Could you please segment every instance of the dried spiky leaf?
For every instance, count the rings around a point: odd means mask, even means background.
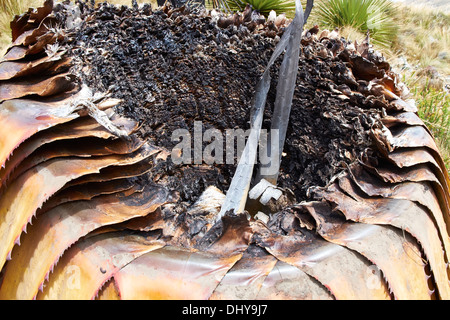
[[[438,226],[441,238],[447,253],[450,252],[450,243],[448,230],[450,217],[448,211],[449,209],[445,203],[441,208],[438,199],[430,184],[426,182],[405,182],[398,184],[388,184],[376,179],[365,171],[361,166],[353,166],[350,171],[351,177],[361,190],[369,196],[381,196],[385,198],[398,199],[406,199],[417,202],[430,210],[431,216]]]
[[[9,80],[15,78],[27,76],[36,76],[41,74],[51,68],[56,68],[54,67],[65,60],[61,60],[65,52],[59,52],[52,56],[45,56],[41,58],[31,61],[6,61],[0,62],[0,80]]]
[[[231,183],[224,203],[221,210],[221,217],[230,210],[237,212],[241,212],[244,210],[252,176],[253,169],[256,158],[258,143],[260,139],[260,134],[267,95],[270,87],[270,68],[281,53],[286,49],[287,52],[283,58],[282,71],[282,76],[277,87],[277,123],[274,129],[283,131],[279,137],[280,139],[279,148],[283,148],[288,119],[282,119],[283,115],[289,117],[295,81],[297,74],[299,45],[301,38],[303,27],[306,22],[301,2],[297,0],[295,3],[296,11],[295,16],[292,22],[286,30],[273,52],[270,60],[263,74],[258,82],[253,100],[251,126],[252,130]],[[273,158],[280,159],[282,153],[274,150],[272,153]],[[312,2],[308,2],[307,12],[311,12]],[[271,182],[276,184],[276,179],[271,178]],[[262,178],[260,177],[257,182]]]
[[[255,299],[260,291],[267,276],[274,268],[278,260],[260,248],[255,246],[250,246],[239,261],[234,265],[224,277],[211,296],[210,299],[215,300],[235,300],[237,299],[242,300]]]
[[[240,260],[248,247],[252,231],[244,214],[239,216],[225,216],[218,223],[222,231],[218,239],[217,229],[213,228],[196,246],[197,250],[191,250],[173,246],[169,246],[144,255],[130,263],[114,276],[121,299],[208,299],[213,293],[220,281],[236,262]]]
[[[381,275],[377,275],[375,280],[380,284],[373,287],[367,284],[371,281],[372,273],[367,271],[372,269],[370,262],[358,254],[339,245],[328,242],[320,238],[312,232],[306,229],[302,229],[301,231],[293,232],[285,236],[273,233],[268,230],[264,230],[260,235],[258,243],[278,259],[284,262],[294,266],[316,279],[323,285],[329,289],[332,295],[338,299],[390,299],[388,288]]]
[[[285,58],[294,64],[300,60],[299,77],[292,77],[298,69],[284,70],[278,76],[282,105],[289,106],[290,87],[296,81],[293,100],[299,110],[306,99],[317,99],[317,120],[322,118],[321,105],[342,101],[348,108],[330,108],[323,112],[323,118],[340,124],[329,127],[340,135],[351,135],[349,139],[323,133],[330,140],[319,152],[336,166],[328,176],[315,166],[318,176],[330,182],[325,188],[313,185],[307,197],[318,201],[282,204],[262,221],[245,214],[234,215],[228,209],[243,211],[253,170],[239,170],[236,197],[230,191],[227,204],[223,205],[223,193],[210,181],[192,185],[199,197],[191,203],[177,192],[177,180],[190,172],[170,165],[168,146],[162,142],[170,125],[143,124],[138,135],[149,136],[163,146],[146,148],[134,136],[138,123],[98,111],[122,103],[114,111],[141,121],[162,104],[153,104],[157,98],[169,97],[147,89],[147,77],[134,78],[150,97],[145,103],[134,97],[128,101],[107,98],[110,94],[130,98],[128,83],[110,86],[109,78],[101,78],[94,64],[97,62],[108,71],[114,58],[106,40],[99,38],[106,50],[93,42],[76,40],[85,26],[100,27],[102,14],[117,13],[112,6],[103,5],[98,10],[85,7],[82,15],[78,5],[59,4],[53,15],[51,0],[36,11],[31,10],[13,21],[14,42],[0,64],[0,89],[5,101],[0,105],[0,160],[6,167],[0,170],[0,253],[4,256],[12,249],[12,260],[1,268],[0,296],[7,298],[34,298],[40,285],[46,284],[38,298],[386,299],[386,298],[449,298],[448,271],[449,178],[432,137],[421,119],[413,102],[405,98],[405,89],[387,62],[371,50],[368,40],[352,47],[330,33],[318,36],[312,27],[301,40],[303,48],[297,56],[291,54],[298,50],[288,38],[296,34],[301,39],[292,22],[283,35],[277,24],[253,21],[249,6],[244,16],[238,14],[218,21],[221,24],[243,24],[248,27],[245,35],[239,26],[236,36],[228,42],[240,50],[222,51],[222,43],[217,43],[215,57],[199,50],[199,58],[218,59],[218,51],[233,65],[247,40],[258,42],[251,32],[282,37],[256,90],[254,116],[250,121],[254,129],[260,128],[275,58],[287,47]],[[192,17],[185,10],[163,7],[158,23],[183,26],[186,19],[202,27],[195,30],[204,33],[203,23],[215,23],[215,20]],[[305,131],[305,154],[317,152]],[[178,99],[186,90],[184,81],[170,98]],[[85,24],[74,29],[74,21],[89,16]],[[195,88],[216,91],[215,82]],[[21,233],[30,220],[37,213],[27,235]],[[283,177],[298,173],[297,162]],[[122,25],[139,23],[124,15]],[[242,78],[258,82],[258,72]],[[96,47],[77,53],[73,46]],[[92,93],[109,86],[109,92],[103,95]],[[179,112],[164,119],[187,118]],[[124,12],[128,15],[146,10],[136,8]],[[148,11],[138,19],[155,19]],[[66,72],[73,90],[64,84]],[[360,150],[348,146],[363,141]],[[308,16],[312,2],[309,0],[304,15]],[[111,73],[123,80],[121,70]],[[296,158],[288,148],[286,158]],[[349,171],[340,166],[343,159]],[[134,30],[146,37],[146,31]],[[261,47],[271,47],[271,40]]]
[[[0,297],[8,299],[30,299],[34,297],[43,281],[65,250],[80,238],[92,231],[103,226],[118,223],[138,216],[142,216],[152,212],[167,201],[168,192],[159,186],[147,186],[142,192],[120,193],[109,195],[101,196],[89,201],[78,201],[74,203],[66,203],[38,216],[37,220],[28,228],[27,233],[22,236],[21,245],[12,252],[12,259],[7,266],[5,280],[0,289]]]
[[[101,169],[99,173],[90,174],[86,175],[67,183],[63,189],[74,186],[91,182],[103,182],[118,179],[140,176],[150,171],[153,166],[152,161],[140,161],[140,162],[133,164],[125,166],[112,166],[102,169]],[[153,153],[157,153],[161,150],[155,148]]]
[[[53,11],[53,0],[45,0],[43,6],[35,9],[31,8],[25,13],[19,16],[16,16],[10,25],[12,32],[12,39],[13,43],[20,35],[29,30],[34,30],[40,23],[43,20]]]
[[[69,157],[88,157],[103,156],[115,154],[129,154],[136,151],[145,143],[138,138],[134,137],[127,140],[120,139],[110,140],[94,138],[87,138],[57,141],[50,144],[45,145],[25,159],[20,164],[9,177],[12,181],[24,172],[37,165],[45,161],[56,158]]]
[[[331,300],[335,298],[329,293],[328,289],[321,284],[311,276],[292,265],[278,260],[277,263],[265,279],[256,297],[259,300]]]
[[[44,205],[38,210],[37,215],[41,214],[61,204],[68,202],[82,200],[89,200],[97,196],[107,194],[111,194],[119,192],[123,192],[131,189],[138,190],[136,179],[128,179],[118,179],[99,183],[95,182],[78,185],[71,187],[62,189],[44,203]]]
[[[3,167],[6,161],[15,148],[26,139],[37,132],[60,123],[67,122],[79,116],[68,111],[65,115],[63,111],[56,114],[51,114],[51,110],[64,111],[57,108],[53,108],[47,103],[39,103],[35,101],[25,100],[12,100],[1,103],[0,113],[0,135],[5,138],[0,148],[0,165]],[[69,98],[69,101],[63,101],[59,104],[66,107],[74,100]]]
[[[75,93],[67,94],[57,98],[52,98],[47,101],[39,101],[24,99],[17,99],[4,101],[0,106],[0,133],[5,139],[0,146],[0,166],[4,167],[6,161],[17,147],[25,140],[37,132],[47,129],[58,124],[65,123],[79,117],[77,103],[81,100],[90,99],[93,93],[85,87]],[[105,100],[100,103],[100,108],[109,108],[115,105],[117,101],[111,101]]]
[[[333,213],[330,206],[326,203],[313,202],[306,206],[306,207],[316,220],[318,233],[325,239],[329,241],[346,247],[360,253],[382,270],[390,288],[397,299],[430,299],[431,291],[428,286],[428,277],[425,272],[425,264],[421,256],[420,248],[416,241],[410,235],[405,233],[398,229],[392,228],[386,226],[366,224],[346,221],[342,216],[335,212]]]
[[[133,299],[208,299],[221,279],[237,260],[236,257],[217,257],[201,252],[194,252],[184,249],[172,247],[166,247],[147,254],[146,254],[135,260],[123,268],[114,276],[121,298],[126,300]]]
[[[436,160],[430,152],[430,151],[425,148],[402,148],[393,151],[387,155],[387,159],[400,168],[406,167],[410,167],[415,165],[420,164],[432,165],[435,169],[441,170],[440,166]]]
[[[90,173],[99,172],[100,169],[113,165],[126,165],[139,162],[149,156],[153,150],[149,147],[145,146],[138,151],[130,155],[112,155],[95,158],[79,159],[75,158],[68,161],[64,158],[57,158],[46,162],[31,169],[17,179],[8,186],[0,200],[0,235],[1,243],[6,244],[0,248],[0,264],[2,267],[20,234],[37,210],[46,200],[68,182],[79,177]]]
[[[70,91],[74,86],[73,82],[75,78],[73,75],[67,74],[61,74],[50,78],[27,80],[9,82],[4,82],[0,87],[0,102],[16,98],[19,98],[30,95],[49,96],[58,94],[66,91]]]
[[[435,226],[434,222],[428,214],[427,210],[409,200],[382,198],[371,198],[363,195],[361,191],[346,177],[342,177],[339,181],[339,185],[335,184],[329,187],[327,192],[320,191],[317,196],[330,202],[349,219],[358,222],[373,224],[384,224],[391,225],[408,232],[418,240],[432,269],[441,297],[445,299],[449,297],[450,289],[447,276],[447,265],[443,253],[443,248],[439,234]]]
[[[95,299],[100,300],[120,300],[120,296],[115,283],[114,279],[111,279],[104,285],[98,294],[97,298]]]
[[[38,299],[94,299],[105,282],[115,275],[119,270],[138,257],[150,252],[157,250],[165,245],[163,241],[159,241],[155,236],[146,237],[141,235],[111,234],[106,233],[87,239],[76,244],[68,250],[58,263],[55,268],[42,292],[38,294]]]
[[[5,165],[5,167],[0,169],[0,180],[3,186],[10,175],[22,161],[33,153],[37,149],[49,143],[56,141],[74,139],[86,137],[95,137],[104,139],[113,138],[114,136],[102,126],[97,123],[93,118],[82,117],[60,125],[57,125],[53,127],[35,134],[21,144],[19,146],[9,158]],[[121,127],[130,134],[137,128],[137,123],[128,119],[118,117],[109,109],[108,111],[114,124],[119,127]]]

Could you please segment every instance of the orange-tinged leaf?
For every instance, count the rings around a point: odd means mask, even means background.
[[[55,141],[73,139],[85,137],[95,137],[105,139],[112,138],[115,136],[102,126],[98,124],[95,120],[89,117],[81,117],[68,122],[57,125],[51,128],[38,132],[21,144],[19,146],[10,157],[6,163],[4,168],[0,168],[0,180],[4,186],[7,179],[13,171],[20,163],[37,149],[42,146]],[[137,123],[131,120],[113,114],[110,109],[105,112],[111,117],[113,124],[125,130],[130,134],[137,128]]]
[[[106,283],[100,291],[97,297],[95,298],[98,300],[120,300],[120,296],[113,278]]]
[[[387,155],[387,158],[400,168],[406,167],[410,167],[419,164],[428,164],[433,166],[437,171],[437,177],[443,186],[447,186],[447,190],[450,185],[450,179],[445,165],[441,157],[431,154],[432,150],[422,147],[424,148],[400,148],[395,150]]]
[[[378,196],[395,199],[403,199],[417,202],[429,209],[430,212],[438,227],[444,247],[446,250],[447,254],[450,253],[450,238],[449,240],[450,220],[449,209],[446,203],[439,204],[439,201],[430,183],[425,181],[423,182],[406,182],[395,184],[386,183],[378,179],[371,175],[360,166],[352,166],[350,170],[350,176],[360,189],[369,196]]]
[[[231,268],[221,281],[210,298],[210,299],[227,300],[251,300],[255,299],[267,275],[271,272],[278,260],[260,248],[255,246],[250,246],[239,261]]]
[[[232,268],[235,263],[240,260],[248,247],[251,239],[251,229],[245,214],[233,216],[225,216],[215,225],[223,230],[218,236],[215,227],[211,228],[199,243],[195,244],[197,249],[188,249],[173,246],[172,242],[177,245],[180,240],[171,241],[168,246],[144,255],[132,262],[115,275],[115,280],[122,299],[207,299],[213,294],[214,290],[228,271]]]
[[[331,207],[326,203],[313,202],[304,206],[312,215],[316,220],[318,233],[325,239],[331,242],[341,245],[358,252],[364,256],[381,269],[394,295],[398,299],[430,299],[430,290],[428,286],[428,278],[425,272],[425,265],[421,257],[420,249],[416,241],[408,234],[403,233],[398,229],[385,226],[359,223],[347,221],[341,216],[331,211]]]
[[[103,157],[85,158],[58,158],[50,160],[31,169],[22,175],[8,186],[0,200],[0,242],[2,245],[0,248],[0,267],[3,267],[8,255],[25,227],[37,210],[46,200],[69,181],[86,174],[97,172],[102,168],[112,165],[126,165],[138,162],[146,158],[152,153],[153,149],[146,145],[138,151],[130,155],[112,155]]]
[[[19,60],[23,58],[27,55],[28,49],[28,47],[19,44],[17,45],[13,45],[8,49],[6,53],[3,57],[2,59],[6,61],[10,61]],[[29,34],[31,34],[31,31],[28,31]]]
[[[82,184],[93,182],[103,182],[118,179],[133,177],[139,176],[146,173],[152,169],[154,164],[148,159],[144,159],[146,160],[130,165],[121,167],[117,166],[111,166],[100,170],[100,173],[91,174],[83,176],[68,183],[63,189],[71,187]],[[160,149],[154,149],[154,154],[158,153]]]
[[[42,292],[39,292],[37,299],[55,300],[78,299],[94,299],[105,282],[109,280],[113,275],[123,267],[138,257],[144,254],[163,247],[165,243],[159,240],[154,236],[136,235],[131,235],[119,232],[115,234],[106,233],[86,239],[75,244],[66,252],[56,266]]]
[[[100,196],[88,201],[79,201],[64,204],[38,216],[36,220],[28,229],[27,233],[22,235],[22,244],[13,250],[12,257],[6,268],[4,281],[0,289],[0,297],[4,299],[30,299],[34,297],[45,278],[66,249],[79,239],[92,231],[101,227],[122,222],[135,217],[143,216],[153,211],[167,201],[168,192],[162,187],[147,185],[142,192],[136,192],[130,195],[126,193],[119,193],[111,195]]]
[[[390,139],[391,143],[394,148],[406,147],[410,148],[417,147],[427,147],[439,154],[439,150],[433,138],[430,134],[427,129],[422,126],[408,126],[398,129],[393,129],[392,137]]]
[[[13,20],[10,24],[11,29],[12,33],[12,41],[14,41],[23,33],[28,30],[36,28],[48,15],[50,15],[53,9],[53,0],[45,0],[43,6],[35,9],[31,8],[25,13],[19,16],[15,16]]]
[[[211,294],[222,278],[232,266],[236,260],[235,257],[222,257],[202,252],[193,252],[186,249],[171,247],[167,247],[148,253],[136,259],[121,270],[114,276],[121,298],[126,300],[143,299],[150,299],[154,300],[161,299],[208,299]]]
[[[282,261],[277,261],[277,263],[265,279],[257,296],[256,299],[261,300],[333,300],[334,298],[326,288],[315,279],[299,269]]]
[[[15,39],[8,48],[6,53],[3,58],[6,60],[19,60],[23,58],[29,54],[29,47],[38,42],[38,39],[49,31],[49,28],[57,27],[58,21],[54,15],[50,15],[43,18],[38,27],[24,32]]]
[[[282,235],[276,234],[268,230],[259,234],[258,240],[258,244],[266,249],[270,253],[280,260],[296,267],[317,280],[328,289],[336,299],[390,299],[388,289],[380,274],[376,275],[372,274],[370,262],[357,253],[339,245],[325,241],[313,232],[303,228],[301,231],[292,232],[287,235]],[[378,285],[370,285],[374,279]]]
[[[365,164],[364,165],[367,170],[374,174],[383,181],[387,183],[396,183],[409,181],[414,182],[426,181],[440,183],[436,175],[430,167],[429,164],[419,164],[414,166],[410,168],[399,168],[392,164],[386,163],[384,164],[379,164],[376,166],[372,166]]]
[[[50,44],[55,44],[55,42],[62,41],[65,39],[63,35],[59,33],[55,33],[50,31],[42,35],[36,38],[36,39],[35,43],[31,44],[28,48],[26,55],[35,55],[44,51],[45,47]]]
[[[118,179],[99,183],[94,182],[75,186],[65,189],[63,189],[51,197],[43,204],[42,208],[37,211],[37,215],[41,214],[61,204],[73,201],[84,200],[89,200],[97,196],[107,194],[111,194],[119,192],[123,192],[131,189],[138,190],[136,182],[134,179]]]
[[[380,164],[376,167],[364,165],[367,170],[375,175],[383,181],[387,183],[414,182],[430,182],[439,201],[440,206],[443,208],[449,208],[447,211],[450,211],[450,193],[448,191],[448,186],[443,176],[439,174],[440,171],[436,172],[427,164],[421,164],[408,168],[398,168],[393,165]]]
[[[69,99],[59,102],[57,106],[52,107],[49,103],[45,103],[21,99],[5,101],[0,106],[0,135],[2,138],[0,141],[0,167],[4,166],[5,162],[13,151],[25,140],[37,132],[58,124],[70,121],[78,117],[78,115],[73,113],[68,107],[75,100]]]
[[[435,167],[440,169],[439,165],[428,149],[424,148],[399,148],[388,154],[387,158],[400,168],[406,167],[410,167],[419,164],[430,164]]]
[[[58,94],[73,89],[75,77],[72,75],[67,73],[65,74],[61,74],[51,77],[26,79],[17,81],[5,81],[0,83],[0,102],[7,100],[24,97],[30,95],[49,96]]]
[[[31,61],[6,61],[0,62],[0,80],[9,80],[15,78],[26,76],[33,76],[38,75],[51,68],[63,61],[62,56],[65,52],[60,52],[53,56],[47,56]]]
[[[113,154],[126,154],[134,152],[142,146],[144,142],[134,136],[127,140],[119,139],[111,140],[92,138],[85,138],[57,141],[46,145],[40,148],[21,162],[20,164],[9,177],[10,180],[14,180],[24,172],[37,165],[45,161],[56,158],[65,157],[84,157],[103,156]]]
[[[425,147],[429,149],[432,153],[435,160],[439,165],[442,174],[445,180],[447,185],[450,185],[450,179],[445,165],[443,159],[437,146],[435,140],[431,134],[428,129],[422,126],[409,126],[399,129],[393,130],[392,136],[387,135],[387,138],[394,149],[401,148],[420,148]]]
[[[316,196],[321,199],[325,199],[333,203],[337,210],[341,211],[348,219],[359,222],[371,224],[388,224],[404,230],[408,232],[419,241],[428,260],[432,270],[441,298],[446,299],[450,298],[450,288],[448,283],[447,270],[447,266],[444,257],[443,249],[439,234],[432,219],[430,217],[426,209],[409,200],[382,198],[372,198],[363,195],[361,191],[358,191],[349,178],[344,177],[339,180],[339,185],[335,184],[331,185],[327,191],[319,191]]]
[[[418,110],[414,103],[411,102],[413,101],[406,101],[402,99],[396,99],[390,102],[390,107],[392,107],[396,109],[397,110],[409,112],[417,112]]]
[[[86,87],[84,87],[76,93],[68,93],[61,96],[46,99],[46,101],[39,101],[24,99],[16,99],[6,101],[0,104],[0,135],[3,139],[0,142],[0,168],[4,166],[6,161],[17,147],[25,140],[40,131],[72,120],[80,116],[83,112],[87,114],[87,111],[81,110],[77,113],[75,111],[76,104],[81,100],[92,97],[92,91]],[[115,99],[107,99],[97,105],[99,109],[108,109],[120,102]]]

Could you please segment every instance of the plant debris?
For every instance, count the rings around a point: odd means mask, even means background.
[[[142,123],[138,135],[154,144],[170,151],[178,142],[171,139],[174,130],[182,128],[194,133],[194,121],[201,121],[203,132],[210,128],[222,130],[237,128],[245,130],[249,128],[251,100],[257,83],[275,47],[286,27],[286,20],[270,21],[248,8],[243,14],[225,17],[220,14],[207,12],[194,13],[185,8],[166,7],[153,11],[149,5],[131,8],[103,3],[95,9],[80,2],[81,23],[68,32],[66,47],[73,61],[71,72],[79,76],[93,91],[108,92],[112,97],[124,100],[115,111]],[[299,68],[280,171],[278,186],[292,190],[297,202],[308,199],[307,189],[313,186],[325,186],[335,174],[357,159],[361,153],[372,145],[369,131],[387,104],[383,97],[376,97],[370,92],[369,81],[385,74],[381,58],[367,52],[363,59],[350,44],[341,39],[318,34],[312,30],[304,33],[299,59]],[[157,181],[165,181],[168,187],[179,192],[182,200],[193,203],[209,185],[215,185],[226,194],[237,164],[174,164],[169,158],[156,165],[150,178]],[[269,130],[276,92],[277,73],[281,62],[279,57],[271,69],[272,84],[267,99],[263,127]]]

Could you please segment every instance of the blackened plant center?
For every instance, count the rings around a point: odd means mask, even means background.
[[[103,3],[95,9],[80,1],[79,6],[83,23],[69,33],[68,42],[69,54],[73,60],[72,72],[76,74],[94,91],[107,92],[123,101],[115,110],[120,114],[138,121],[141,125],[138,134],[144,139],[169,151],[179,143],[172,139],[173,132],[182,129],[190,133],[194,146],[194,122],[201,122],[203,132],[213,129],[225,134],[227,129],[240,129],[244,131],[250,128],[250,108],[256,85],[287,26],[287,20],[276,24],[253,11],[242,15],[241,21],[233,21],[222,14],[215,16],[201,12],[192,12],[187,8],[165,7],[153,10],[149,5],[131,8]],[[287,190],[295,203],[309,199],[308,188],[316,186],[325,186],[335,174],[357,160],[361,153],[373,146],[369,131],[383,110],[383,100],[371,94],[368,85],[370,80],[383,74],[369,74],[362,68],[369,68],[351,55],[346,40],[327,37],[319,38],[316,30],[305,31],[300,49],[298,72],[278,180],[278,187]],[[174,163],[169,156],[165,161],[159,161],[145,178],[165,185],[180,196],[179,202],[194,203],[207,187],[213,185],[226,194],[238,163]],[[271,68],[271,84],[264,112],[263,129],[270,130],[281,56]],[[383,71],[384,63],[379,56],[369,55],[367,61],[372,68]],[[202,150],[213,142],[204,140]]]

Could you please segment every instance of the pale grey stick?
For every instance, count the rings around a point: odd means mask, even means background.
[[[293,20],[286,30],[276,47],[266,68],[257,86],[252,105],[251,126],[252,130],[239,162],[232,180],[223,205],[217,219],[219,219],[227,212],[231,210],[237,213],[244,211],[245,206],[249,190],[257,153],[257,149],[259,140],[267,94],[270,87],[270,68],[281,53],[296,39],[295,35],[299,33],[301,38],[301,31],[295,30],[299,27],[303,28],[303,12],[300,0],[296,0],[296,14]],[[287,52],[283,60],[289,59]],[[297,52],[297,64],[298,62],[298,50]],[[296,46],[292,43],[290,47]]]

